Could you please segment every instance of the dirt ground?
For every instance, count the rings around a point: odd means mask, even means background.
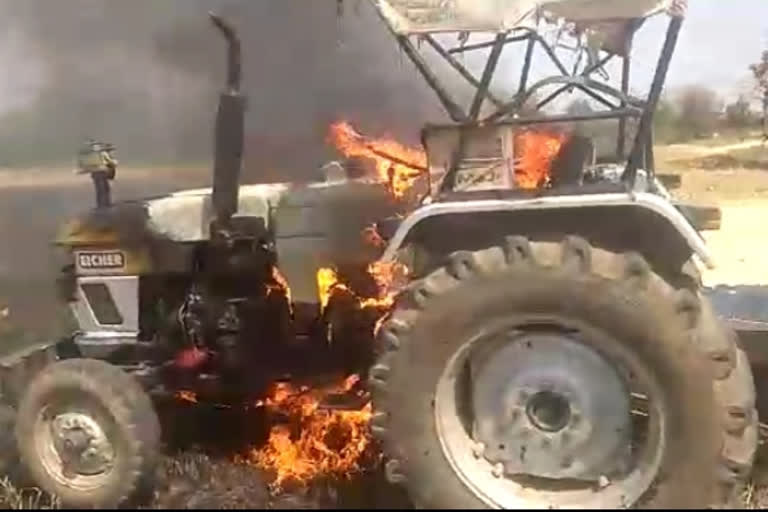
[[[659,172],[682,175],[682,188],[672,191],[675,197],[694,204],[719,206],[722,213],[721,228],[716,231],[708,231],[703,234],[716,260],[717,268],[703,273],[706,286],[725,285],[768,285],[768,267],[762,258],[768,231],[768,147],[763,148],[760,141],[751,140],[740,143],[724,146],[679,145],[660,147],[657,151]],[[712,164],[726,163],[731,166],[710,168]],[[750,158],[737,158],[746,153]]]
[[[64,167],[57,169],[0,170],[0,275],[0,334],[6,351],[14,344],[51,336],[62,328],[53,284],[57,261],[48,243],[61,220],[90,207],[93,195],[88,180]],[[763,149],[757,141],[749,140],[727,146],[709,144],[660,147],[657,152],[658,166],[662,172],[681,174],[683,186],[673,192],[676,197],[698,204],[717,204],[723,211],[721,230],[704,233],[719,267],[703,273],[707,286],[749,284],[768,285],[768,266],[761,257],[768,229],[768,148]],[[254,507],[277,508],[408,508],[409,504],[399,491],[385,484],[379,471],[373,470],[350,482],[320,482],[303,491],[273,497],[267,492],[265,476],[255,469],[230,463],[231,458],[191,445],[167,455],[160,470],[158,490],[148,503],[149,508],[241,508]],[[129,199],[209,184],[209,170],[200,168],[148,170],[122,168],[115,189],[115,199]],[[25,480],[8,467],[11,480],[0,478],[0,508],[21,508],[57,506],[35,490],[25,490]],[[755,473],[755,483],[744,494],[744,504],[749,507],[768,506],[768,473],[761,460]]]

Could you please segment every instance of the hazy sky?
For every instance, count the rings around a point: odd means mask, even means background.
[[[749,75],[748,66],[759,58],[762,49],[768,49],[768,0],[689,0],[689,10],[674,62],[670,70],[668,85],[672,87],[694,83],[707,84],[727,94],[749,86]]]

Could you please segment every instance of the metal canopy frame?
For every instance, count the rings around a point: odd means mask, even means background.
[[[652,145],[652,120],[661,95],[669,66],[683,22],[682,13],[671,14],[663,46],[648,96],[643,99],[629,95],[631,63],[631,41],[644,19],[630,21],[627,47],[623,56],[603,51],[598,61],[585,66],[581,72],[577,71],[579,62],[570,73],[552,47],[537,31],[529,28],[518,28],[498,34],[493,40],[446,49],[431,34],[395,35],[400,46],[435,93],[452,121],[458,126],[478,126],[490,124],[516,124],[582,121],[601,119],[617,119],[619,124],[616,153],[619,160],[626,158],[627,117],[639,118],[637,134],[629,152],[622,179],[630,189],[634,186],[638,168],[644,162],[652,167],[653,160]],[[561,86],[536,104],[537,111],[565,93],[578,89],[608,109],[580,116],[563,115],[520,118],[520,111],[538,90],[554,85]],[[510,101],[502,101],[489,90],[500,58],[507,44],[526,43],[526,49],[518,89]],[[455,99],[433,71],[410,37],[420,38],[451,66],[476,91],[469,108],[462,107]],[[530,71],[536,47],[542,48],[559,73],[529,85]],[[455,55],[489,48],[491,50],[479,79],[457,59]],[[621,58],[623,62],[620,88],[591,78],[614,58]],[[464,137],[460,136],[453,167],[446,174],[443,185],[444,193],[452,189],[459,162],[464,151]],[[493,104],[495,111],[482,119],[481,112],[486,102]],[[654,168],[648,168],[646,172],[653,173]]]

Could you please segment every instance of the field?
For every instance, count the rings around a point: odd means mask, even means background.
[[[733,285],[768,285],[768,267],[760,263],[766,230],[763,224],[768,216],[768,147],[764,147],[756,139],[724,146],[679,145],[662,147],[657,152],[660,172],[682,175],[682,187],[672,192],[676,198],[695,204],[720,206],[723,215],[721,230],[703,233],[718,263],[718,269],[705,272],[705,284],[712,287],[718,284]]]
[[[36,339],[47,339],[62,331],[70,320],[57,304],[53,284],[58,262],[49,243],[60,220],[90,207],[93,200],[90,182],[67,168],[38,170],[0,170],[0,277],[0,334],[4,352]],[[768,267],[761,258],[768,228],[768,150],[755,141],[749,140],[728,145],[707,144],[660,147],[657,154],[658,167],[666,173],[679,173],[682,178],[682,188],[673,192],[678,198],[695,203],[719,205],[723,212],[722,230],[703,233],[719,263],[718,269],[704,273],[706,285],[727,284],[768,285]],[[156,508],[258,507],[281,508],[315,508],[348,507],[379,508],[408,506],[398,491],[386,485],[376,470],[351,482],[321,482],[304,491],[272,496],[267,492],[265,475],[254,468],[230,462],[230,457],[205,448],[199,436],[183,441],[172,441],[159,476],[160,486],[150,506]],[[121,168],[115,191],[116,200],[164,193],[172,190],[208,185],[209,171],[203,168],[149,170]],[[10,467],[7,471],[13,480],[0,480],[0,508],[25,508],[57,505],[34,491],[17,491],[25,486],[25,480]],[[750,487],[744,497],[746,506],[768,505],[768,472],[758,468],[755,473],[755,486]],[[209,411],[196,411],[188,408],[172,412],[179,422],[207,424]],[[237,417],[225,424],[239,430],[241,435],[259,437],[251,418]]]

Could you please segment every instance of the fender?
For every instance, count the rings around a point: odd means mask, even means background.
[[[602,193],[600,194],[589,194],[543,197],[529,199],[493,200],[478,200],[438,202],[423,206],[404,219],[395,232],[381,257],[381,261],[393,261],[396,257],[396,252],[403,246],[412,230],[425,219],[455,214],[528,211],[533,210],[586,209],[597,207],[628,207],[641,208],[652,212],[666,220],[691,250],[707,268],[712,269],[716,264],[702,237],[687,218],[668,200],[655,194],[647,193]]]
[[[63,340],[37,342],[9,353],[3,354],[0,358],[0,408],[9,406],[15,407],[31,379],[41,370],[50,364],[59,360],[61,354],[66,354],[71,348],[71,341]]]

